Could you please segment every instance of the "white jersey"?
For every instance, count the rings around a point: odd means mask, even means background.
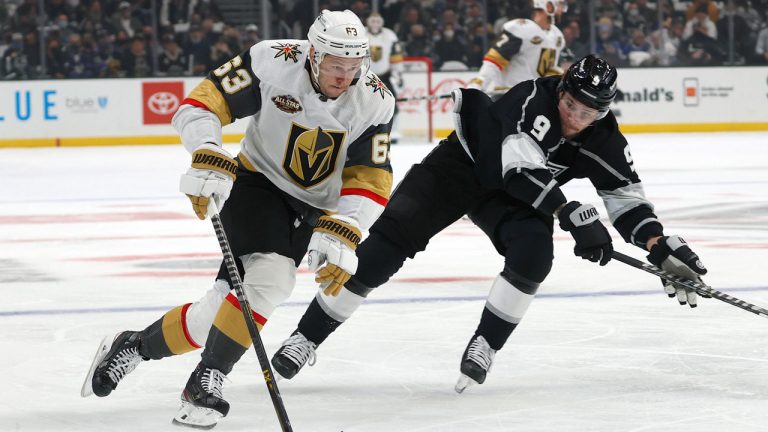
[[[317,208],[336,212],[341,195],[361,195],[383,205],[389,197],[392,181],[392,174],[388,157],[389,135],[394,107],[394,97],[374,73],[370,72],[353,83],[348,90],[335,100],[327,99],[312,86],[307,58],[310,46],[306,40],[267,40],[259,43],[214,71],[193,90],[181,107],[200,108],[213,112],[224,126],[238,118],[250,118],[238,158],[242,168],[263,174],[282,191]],[[204,138],[181,133],[183,143],[191,152]]]
[[[547,31],[530,19],[516,19],[506,22],[503,26],[503,31],[486,54],[478,77],[471,81],[470,87],[480,88],[487,92],[491,92],[496,89],[503,90],[508,89],[523,81],[559,73],[558,67],[560,54],[565,45],[562,32],[553,24]]]
[[[388,28],[382,28],[378,34],[369,33],[369,41],[371,60],[371,70],[378,75],[382,75],[389,72],[392,64],[402,61],[402,53],[399,44],[397,35],[393,31]]]

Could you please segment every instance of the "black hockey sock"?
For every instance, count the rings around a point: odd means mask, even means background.
[[[238,343],[222,332],[215,326],[212,326],[202,354],[202,363],[205,367],[218,370],[226,375],[233,369],[234,365],[242,356],[247,350],[247,348]]]
[[[160,319],[153,323],[141,332],[141,342],[139,348],[139,353],[143,358],[157,360],[174,355],[170,349],[165,339],[162,328],[163,322],[163,316]]]
[[[313,300],[298,324],[298,330],[310,341],[319,346],[323,341],[343,323],[335,320],[323,311],[316,298]]]
[[[491,312],[488,308],[484,308],[479,325],[474,335],[480,335],[484,337],[492,349],[497,350],[502,348],[517,325],[504,320]]]

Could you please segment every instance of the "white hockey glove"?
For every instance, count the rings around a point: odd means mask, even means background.
[[[478,76],[471,79],[468,84],[466,88],[479,90],[485,92],[489,89],[491,83],[483,78]]]
[[[356,271],[358,262],[355,251],[361,239],[361,231],[356,221],[348,217],[337,215],[320,217],[310,241],[308,251],[308,269],[316,274],[315,281],[318,282],[326,295],[337,296],[343,286]]]
[[[208,215],[208,205],[211,198],[215,200],[216,205],[220,209],[230,194],[236,175],[237,162],[229,155],[227,151],[218,146],[211,144],[203,144],[192,153],[192,161],[191,168],[180,178],[180,191],[190,198],[194,210],[199,219],[204,220]]]
[[[574,251],[575,255],[593,262],[599,262],[602,267],[610,261],[613,251],[612,240],[607,230],[600,220],[597,210],[591,204],[582,204],[577,201],[572,201],[565,204],[557,215],[561,229],[570,232],[575,241]]]
[[[701,276],[706,274],[707,270],[698,257],[688,246],[682,238],[676,235],[661,237],[656,244],[652,246],[647,257],[648,261],[660,268],[676,275],[684,277],[694,282],[703,283]],[[688,304],[692,308],[697,306],[697,293],[677,286],[662,278],[664,290],[670,298],[676,297],[680,305]]]

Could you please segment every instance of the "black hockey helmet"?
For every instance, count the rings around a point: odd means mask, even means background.
[[[617,92],[617,70],[605,60],[589,54],[570,66],[558,86],[558,90],[566,91],[579,101],[590,107],[606,113]]]

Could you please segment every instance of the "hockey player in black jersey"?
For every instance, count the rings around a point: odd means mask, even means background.
[[[498,252],[505,257],[504,267],[493,283],[478,326],[463,355],[456,390],[461,393],[470,383],[483,383],[497,350],[501,349],[526,312],[539,286],[551,270],[553,255],[553,225],[556,217],[560,228],[571,233],[575,241],[574,254],[604,266],[611,258],[612,240],[592,205],[567,200],[559,186],[573,179],[588,178],[604,202],[611,223],[625,241],[649,251],[649,262],[698,282],[706,270],[697,257],[679,236],[665,234],[652,205],[645,197],[629,148],[609,107],[616,94],[617,71],[605,61],[590,55],[573,64],[563,76],[546,77],[520,83],[495,102],[476,89],[454,90],[455,131],[418,164],[414,165],[400,183],[380,219],[370,228],[370,236],[357,248],[358,270],[339,292],[318,292],[296,329],[271,360],[275,370],[285,378],[292,378],[307,361],[315,357],[315,348],[354,312],[371,290],[387,282],[408,258],[425,249],[429,239],[466,213],[489,236]],[[669,286],[664,290],[681,303],[696,307],[696,294]]]

